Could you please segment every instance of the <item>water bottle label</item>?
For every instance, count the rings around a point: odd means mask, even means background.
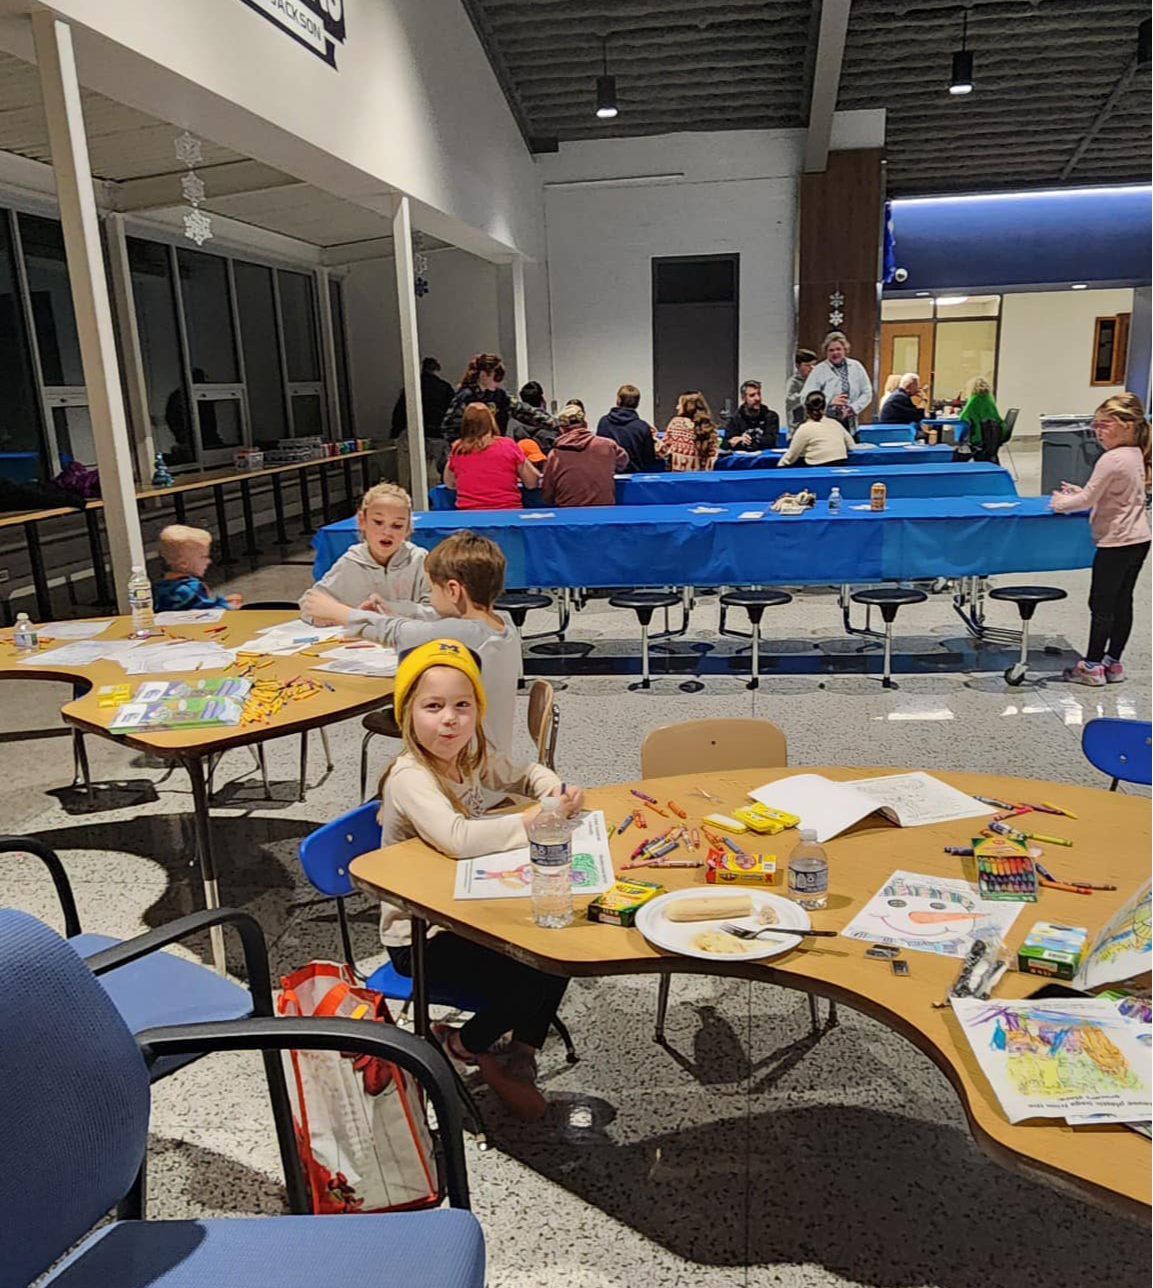
[[[828,887],[828,869],[807,871],[789,868],[788,881],[789,889],[797,893],[806,894],[818,894],[826,892]]]
[[[563,866],[571,862],[571,842],[565,841],[554,843],[530,842],[530,859],[533,864],[539,866]]]
[[[129,602],[134,605],[141,605],[150,604],[152,599],[151,587],[143,588],[130,589],[128,593]]]

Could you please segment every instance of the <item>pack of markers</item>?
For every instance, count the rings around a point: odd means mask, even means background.
[[[979,894],[982,899],[993,901],[1036,902],[1038,895],[1038,879],[1036,869],[1025,842],[1002,836],[973,838],[973,848]]]

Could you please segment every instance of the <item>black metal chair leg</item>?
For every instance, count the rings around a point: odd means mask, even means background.
[[[331,772],[334,767],[326,728],[320,727],[319,731],[326,762],[326,771]]]
[[[308,754],[308,733],[303,731],[300,738],[300,760],[298,802],[305,801]]]
[[[371,741],[376,736],[374,732],[368,731],[362,740],[360,763],[360,793],[359,798],[362,802],[366,799],[367,781],[368,749]]]
[[[668,1006],[671,981],[671,976],[667,974],[661,974],[659,981],[655,1036],[654,1041],[658,1043],[665,1043],[665,1024]]]
[[[570,1032],[562,1020],[557,1015],[551,1025],[566,1047],[566,1059],[569,1064],[576,1064],[579,1060],[579,1056],[576,1051]]]

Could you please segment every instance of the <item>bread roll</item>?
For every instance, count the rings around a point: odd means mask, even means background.
[[[714,898],[699,897],[670,901],[664,908],[669,922],[688,922],[739,918],[750,916],[753,911],[752,898],[747,894],[736,894]]]

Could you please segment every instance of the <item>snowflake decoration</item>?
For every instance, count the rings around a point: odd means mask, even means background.
[[[203,180],[194,171],[190,170],[181,177],[181,191],[186,200],[195,207],[203,201],[206,194],[206,189]]]
[[[177,137],[174,142],[176,159],[184,165],[191,168],[201,163],[202,157],[201,142],[187,131]]]
[[[838,309],[834,309],[829,314],[829,323],[831,327],[838,328],[844,323],[844,314]]]
[[[426,279],[420,275],[414,278],[414,292],[417,298],[421,298],[429,292],[429,285]]]
[[[428,271],[429,263],[427,255],[418,252],[414,257],[414,267],[416,274],[422,276]]]
[[[193,208],[184,215],[183,220],[186,237],[200,246],[207,240],[213,237],[211,219],[207,214],[198,208]]]
[[[841,309],[845,302],[845,296],[839,290],[830,294],[829,298],[831,309],[836,310]]]

